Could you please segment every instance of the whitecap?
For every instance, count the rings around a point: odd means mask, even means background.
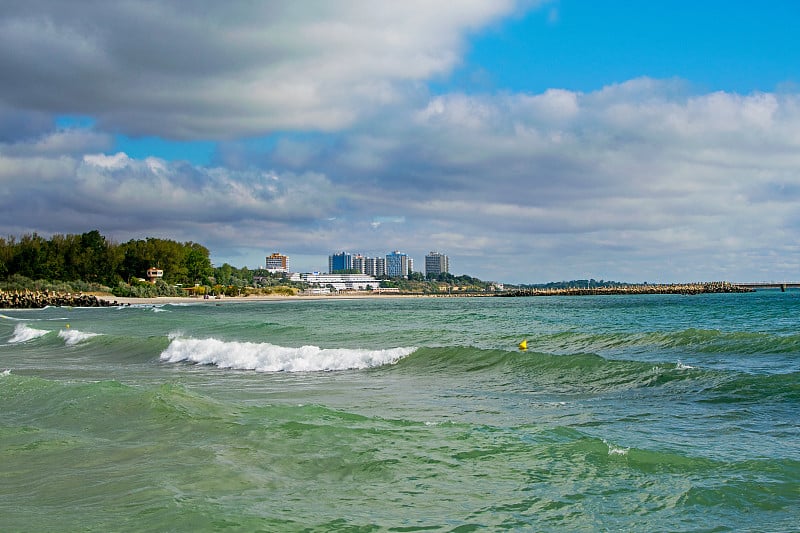
[[[676,369],[677,370],[685,370],[694,369],[695,367],[688,365],[683,364],[680,360],[677,362]]]
[[[78,330],[70,329],[64,329],[59,331],[58,336],[64,340],[66,345],[71,346],[75,345],[83,341],[88,339],[100,335],[96,333],[84,332]]]
[[[8,342],[11,343],[20,343],[29,341],[40,337],[50,332],[48,330],[44,330],[32,328],[23,323],[21,323],[16,325],[14,333]]]
[[[602,439],[603,443],[608,447],[608,456],[615,455],[620,455],[624,456],[628,454],[630,448],[626,448],[613,445],[604,439]]]
[[[402,347],[376,350],[343,348],[325,349],[316,346],[286,347],[265,343],[222,341],[215,339],[188,339],[170,335],[170,345],[161,353],[160,360],[167,362],[186,362],[211,365],[227,369],[250,370],[265,372],[297,372],[330,371],[372,368],[394,363],[414,352],[416,348]]]

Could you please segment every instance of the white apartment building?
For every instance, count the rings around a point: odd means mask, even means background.
[[[364,260],[364,268],[363,273],[373,276],[377,277],[386,276],[386,262],[385,258],[377,258],[366,257]]]
[[[294,273],[288,278],[292,281],[306,283],[313,287],[324,288],[332,285],[337,291],[348,290],[363,290],[378,289],[381,283],[372,276],[364,274],[332,274],[310,273]]]

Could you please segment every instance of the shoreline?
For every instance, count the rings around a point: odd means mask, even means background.
[[[170,304],[217,305],[252,302],[267,302],[380,299],[494,297],[569,296],[667,294],[698,295],[696,294],[755,292],[755,289],[742,287],[725,282],[706,283],[586,288],[526,289],[497,293],[465,293],[451,294],[447,293],[411,294],[363,292],[350,292],[343,294],[323,294],[289,295],[281,294],[213,297],[208,299],[196,296],[122,297],[104,293],[54,293],[33,291],[9,292],[0,291],[0,309],[34,309],[53,306],[82,307],[115,307],[135,305],[165,305]]]
[[[260,295],[214,298],[207,299],[196,297],[121,298],[115,300],[121,304],[196,303],[211,303],[220,304],[226,302],[308,300],[336,300],[411,298],[508,297],[585,296],[622,295],[688,295],[711,294],[750,293],[756,290],[727,282],[644,285],[633,285],[613,287],[580,288],[576,287],[544,289],[522,289],[498,293],[430,294],[413,294],[354,292],[343,294],[305,295]]]
[[[413,294],[356,294],[334,295],[265,295],[237,296],[207,299],[189,296],[170,296],[143,298],[131,297],[116,297],[112,295],[97,295],[98,299],[111,303],[115,302],[119,305],[144,305],[179,304],[220,305],[228,303],[264,302],[269,301],[304,301],[337,300],[382,299],[417,298],[438,297],[437,295]]]

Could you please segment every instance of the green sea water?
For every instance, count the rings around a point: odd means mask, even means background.
[[[721,295],[309,300],[107,308],[4,311],[0,317],[0,531],[797,531],[800,523],[800,291]],[[520,340],[528,339],[528,351],[516,349]]]

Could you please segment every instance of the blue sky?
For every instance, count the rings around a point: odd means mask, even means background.
[[[450,256],[453,271],[506,282],[539,282],[589,277],[626,281],[781,280],[800,278],[800,253],[795,236],[800,225],[800,47],[793,35],[800,10],[795,2],[715,2],[457,1],[445,3],[307,2],[197,2],[192,14],[171,0],[117,4],[42,2],[7,6],[0,17],[0,64],[6,81],[0,87],[0,219],[4,234],[81,232],[96,229],[118,241],[153,236],[200,242],[211,248],[213,262],[256,267],[274,250],[290,255],[294,270],[325,270],[329,253],[343,251],[378,256],[399,248],[424,265],[424,254],[434,249]]]
[[[520,17],[510,17],[472,39],[464,68],[458,70],[444,87],[449,90],[458,89],[460,83],[481,91],[480,83],[470,82],[473,73],[484,71],[488,89],[530,92],[541,92],[551,88],[590,91],[637,77],[667,78],[678,77],[704,91],[726,90],[747,93],[754,91],[772,91],[787,81],[798,81],[798,48],[796,34],[791,22],[800,14],[800,7],[794,2],[767,2],[756,5],[742,1],[687,1],[651,2],[613,1],[599,2],[566,0],[547,4]]]

